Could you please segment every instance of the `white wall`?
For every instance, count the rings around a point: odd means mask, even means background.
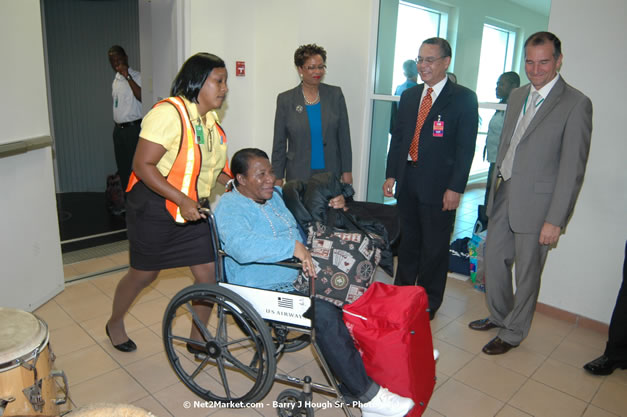
[[[33,310],[63,289],[63,274],[57,218],[51,148],[47,147],[12,156],[0,157],[0,264],[2,268],[0,275],[0,306],[19,308],[29,311]],[[25,0],[17,2],[0,1],[0,55],[5,59],[0,68],[4,105],[0,114],[0,144],[50,135],[46,87],[42,31],[39,0]]]
[[[0,114],[0,144],[33,137],[45,136],[50,134],[42,41],[42,33],[39,0],[26,0],[22,1],[0,1],[0,54],[3,58],[3,62],[0,66],[0,77],[5,104]]]
[[[179,44],[177,37],[177,23],[178,13],[176,0],[139,0],[139,25],[142,83],[142,106],[144,114],[148,112],[156,102],[163,98],[168,97],[172,83],[182,62],[178,62],[177,55]]]
[[[293,61],[293,54],[297,47],[306,43],[316,43],[326,48],[328,71],[324,82],[342,87],[347,102],[353,150],[353,172],[358,173],[365,161],[360,156],[368,145],[364,122],[368,83],[370,25],[372,9],[371,1],[355,0],[322,0],[315,2],[300,0],[243,0],[234,2],[191,0],[191,54],[202,51],[214,53],[225,60],[229,74],[229,95],[224,108],[223,124],[227,132],[230,156],[240,148],[254,146],[271,153],[275,106],[278,93],[297,86],[299,79]],[[246,61],[246,77],[235,77],[235,61]],[[366,177],[355,175],[356,189]]]
[[[621,43],[627,36],[625,21],[627,14],[627,3],[623,0],[553,0],[548,28],[561,39],[564,58],[561,73],[566,81],[581,90],[592,99],[594,110],[592,144],[584,184],[572,219],[556,250],[550,252],[545,269],[540,297],[541,302],[608,323],[622,278],[622,265],[627,234],[627,173],[624,162],[627,154],[627,142],[624,131],[624,99],[627,95],[624,70],[627,66],[627,54]]]

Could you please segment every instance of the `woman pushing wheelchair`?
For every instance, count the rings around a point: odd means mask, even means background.
[[[233,191],[222,196],[215,211],[215,216],[221,244],[228,256],[225,260],[225,270],[227,279],[230,283],[278,291],[296,292],[292,285],[299,271],[272,264],[295,256],[302,262],[304,274],[313,279],[316,274],[311,255],[303,243],[303,237],[294,217],[284,204],[280,189],[274,187],[276,178],[266,152],[258,149],[248,148],[236,152],[231,161],[231,170],[234,179]],[[316,298],[313,325],[317,334],[316,341],[330,368],[341,383],[340,388],[343,394],[360,402],[363,417],[404,416],[414,405],[413,401],[390,392],[373,381],[366,373],[363,362],[342,319],[342,310],[333,304]],[[340,195],[329,200],[329,207],[340,209],[345,205],[345,198]]]

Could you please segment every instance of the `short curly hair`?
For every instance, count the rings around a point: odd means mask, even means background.
[[[322,47],[315,44],[305,44],[307,45],[302,45],[295,51],[294,56],[294,62],[297,67],[302,67],[307,59],[311,57],[316,55],[320,55],[324,63],[326,63],[326,50]]]

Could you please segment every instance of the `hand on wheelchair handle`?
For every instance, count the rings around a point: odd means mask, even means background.
[[[188,221],[194,221],[198,220],[202,218],[207,218],[199,212],[199,206],[197,202],[190,198],[186,196],[184,196],[178,205],[179,206],[180,213],[183,218]]]
[[[211,212],[211,211],[209,208],[205,207],[200,207],[199,206],[198,211],[203,219],[206,219]]]

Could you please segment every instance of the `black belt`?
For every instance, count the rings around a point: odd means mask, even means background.
[[[407,165],[412,167],[416,167],[418,166],[418,162],[417,161],[407,160]]]
[[[116,127],[121,128],[132,127],[130,126],[140,125],[142,121],[142,119],[138,119],[133,121],[121,123],[115,123]]]

